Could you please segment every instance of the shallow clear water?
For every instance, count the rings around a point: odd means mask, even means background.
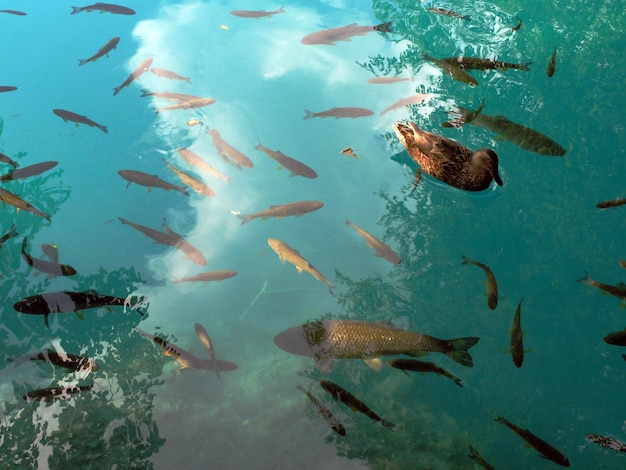
[[[626,327],[619,299],[577,282],[587,272],[595,279],[613,285],[624,279],[624,208],[596,209],[596,202],[625,196],[626,47],[623,4],[615,0],[584,2],[365,2],[360,1],[286,2],[284,13],[259,19],[231,16],[230,10],[277,10],[282,5],[257,2],[127,2],[137,15],[84,12],[70,16],[71,6],[29,1],[23,17],[2,12],[2,83],[19,89],[0,94],[0,151],[26,166],[51,159],[59,165],[41,175],[1,184],[51,217],[51,221],[7,204],[0,215],[1,236],[15,223],[19,236],[7,240],[0,251],[1,321],[0,458],[3,468],[390,468],[476,468],[467,455],[471,444],[496,468],[546,468],[554,466],[494,419],[499,414],[551,443],[568,457],[573,468],[619,468],[623,457],[584,440],[591,432],[626,441],[622,393],[626,368],[620,347],[603,343],[603,336]],[[312,359],[289,354],[274,345],[274,336],[287,329],[321,317],[384,321],[440,338],[481,337],[470,351],[475,367],[466,368],[435,352],[427,358],[462,379],[463,388],[433,374],[407,376],[388,366],[378,373],[359,360],[336,360],[332,372],[321,374]],[[424,129],[451,137],[471,148],[492,147],[498,154],[503,185],[476,194],[453,189],[426,175],[411,194],[416,166],[393,134],[392,123],[411,119]],[[484,98],[486,115],[501,115],[550,136],[568,151],[563,158],[529,152],[481,127],[441,128],[455,105],[475,109]],[[50,314],[47,328],[41,315],[17,313],[13,303],[28,296],[49,292],[91,290],[121,298],[145,296],[144,313],[119,306],[83,310],[84,320],[72,313]],[[186,371],[134,327],[166,339],[203,359],[209,357],[193,331],[196,321],[207,329],[219,359],[239,365],[234,372]],[[466,55],[532,63],[529,71],[471,71],[479,86],[458,82],[422,57],[423,53],[438,58]],[[210,185],[214,198],[129,184],[116,173],[131,168],[182,185],[163,159]],[[391,22],[392,34],[369,33],[335,45],[302,45],[305,34],[355,23],[365,26]],[[209,263],[200,267],[175,248],[156,243],[117,218],[159,230],[164,222],[200,250]],[[316,382],[323,378],[343,386],[397,427],[394,433],[332,399]],[[98,371],[77,373],[19,358],[48,349],[86,356],[99,363]],[[40,244],[57,244],[60,261],[78,270],[74,276],[37,275],[20,254],[24,236],[31,256],[45,260]],[[323,283],[279,260],[266,241],[276,237],[297,250],[336,286],[334,298]],[[252,220],[243,226],[234,213],[251,214],[274,205],[303,200],[322,200],[324,208],[301,216]],[[174,103],[141,95],[141,91],[183,93],[217,100],[204,108],[154,112]],[[260,142],[316,169],[317,179],[294,176],[254,147]],[[402,257],[398,267],[377,256],[344,221],[349,219],[386,242]],[[525,359],[519,370],[511,361],[508,330],[521,298]],[[220,158],[206,129],[212,128],[255,164],[239,170]],[[145,73],[114,96],[111,92],[148,56],[153,65],[191,78],[191,83]],[[489,265],[498,280],[499,302],[495,312],[487,308],[483,271],[460,263],[464,255]],[[22,397],[32,390],[91,384],[93,389],[49,402],[28,402]],[[335,107],[365,107],[375,114],[354,119],[304,119],[306,110],[320,112]],[[318,396],[346,428],[346,437],[334,434],[297,385]],[[232,181],[227,183],[186,163],[175,150],[189,147]],[[173,283],[174,279],[214,270],[235,270],[238,275],[220,282]],[[65,122],[51,111],[60,108],[84,115],[109,130]],[[121,41],[108,57],[77,66],[116,35]],[[415,92],[430,94],[424,103],[380,112]],[[381,85],[367,83],[369,78],[396,74],[413,80]],[[428,12],[436,6],[471,16],[469,21]],[[549,79],[545,69],[556,46],[556,73]],[[359,160],[339,153],[352,146]]]

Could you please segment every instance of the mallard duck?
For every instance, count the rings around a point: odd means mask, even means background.
[[[423,171],[436,178],[454,187],[470,191],[480,191],[488,188],[493,180],[502,187],[503,183],[498,173],[498,156],[492,149],[488,148],[479,149],[475,152],[453,140],[422,130],[413,122],[408,123],[396,122],[393,127],[396,134],[401,143],[405,146],[411,158],[418,163]]]

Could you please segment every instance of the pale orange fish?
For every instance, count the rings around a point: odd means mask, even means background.
[[[281,152],[272,150],[263,146],[259,139],[259,144],[254,148],[264,152],[271,158],[279,162],[283,167],[288,169],[290,172],[289,176],[292,177],[297,175],[309,178],[317,178],[317,173],[311,168],[299,161],[285,155]]]
[[[384,23],[374,26],[359,26],[356,22],[343,27],[333,28],[309,34],[302,39],[301,43],[305,45],[330,45],[334,46],[336,41],[349,41],[352,36],[361,36],[374,31],[385,32],[391,32],[390,28],[391,22]]]
[[[219,271],[215,271],[200,273],[196,275],[189,277],[178,278],[174,278],[173,283],[192,282],[210,282],[214,281],[218,282],[238,275],[236,271],[228,270],[221,270]]]
[[[353,158],[359,159],[360,157],[355,153],[353,148],[351,147],[347,147],[345,148],[338,153],[343,154],[344,154]]]
[[[79,59],[79,67],[89,62],[95,62],[99,58],[103,56],[108,56],[108,54],[111,50],[115,49],[120,39],[119,37],[113,37],[92,56],[86,59]]]
[[[184,77],[174,72],[165,69],[157,68],[151,68],[149,71],[156,75],[163,78],[173,79],[176,80],[185,81],[191,84],[191,80],[190,77]]]
[[[188,109],[192,109],[204,107],[212,104],[216,102],[216,100],[212,98],[198,98],[192,99],[186,101],[182,101],[176,104],[156,109],[156,112],[159,113],[170,110]]]
[[[401,259],[390,247],[368,232],[350,221],[348,219],[345,224],[356,230],[359,235],[365,239],[368,245],[376,251],[376,255],[383,258],[392,263],[397,265],[401,263]]]
[[[183,183],[187,185],[193,190],[197,193],[208,197],[212,197],[215,195],[214,191],[203,182],[188,174],[179,169],[172,165],[164,159],[163,159],[169,169],[173,172],[180,178]]]
[[[105,133],[109,133],[108,132],[107,126],[99,124],[83,115],[78,114],[73,112],[61,109],[53,109],[53,113],[62,118],[64,122],[70,121],[74,122],[78,127],[78,124],[85,124],[91,127],[96,127]]]
[[[289,216],[299,216],[320,209],[324,204],[319,201],[301,201],[280,205],[272,205],[268,209],[252,214],[240,214],[236,213],[237,217],[242,220],[241,225],[243,225],[252,220],[257,218],[266,219],[272,217],[283,218]]]
[[[139,78],[143,73],[149,69],[153,61],[153,58],[145,58],[137,67],[127,78],[122,84],[114,88],[114,95],[118,94],[122,88],[126,87],[135,80]]]
[[[204,172],[207,172],[221,179],[230,185],[231,178],[222,174],[216,169],[210,165],[203,159],[195,153],[185,148],[181,148],[177,150],[177,151],[180,156],[191,165],[194,166]]]
[[[216,129],[207,129],[205,132],[211,135],[213,143],[217,150],[219,155],[228,163],[241,170],[241,166],[249,168],[253,168],[253,162],[246,156],[223,140]],[[228,157],[232,159],[231,161]]]
[[[152,96],[163,99],[179,103],[188,101],[199,100],[203,98],[197,96],[186,94],[170,92],[153,92],[145,90],[142,90],[141,97]]]
[[[367,80],[368,83],[375,84],[390,84],[405,81],[409,81],[413,80],[411,78],[403,77],[375,77]]]
[[[217,363],[215,351],[211,340],[208,334],[202,325],[198,323],[195,323],[194,328],[196,333],[199,340],[203,345],[209,354],[213,363],[215,366],[215,371],[218,378],[219,378],[219,368],[217,367]]]
[[[320,118],[333,117],[337,119],[340,118],[356,118],[369,116],[374,114],[374,112],[368,109],[359,107],[333,107],[331,109],[319,112],[314,112],[305,109],[306,114],[304,118],[305,120],[314,118],[318,117]]]
[[[230,12],[232,15],[245,18],[256,18],[269,17],[280,13],[284,13],[285,11],[284,7],[281,7],[277,10],[272,11],[258,10],[235,10]]]
[[[399,100],[381,112],[380,115],[382,115],[392,110],[411,105],[415,105],[423,102],[431,96],[428,94],[423,94],[415,94],[408,97],[403,98]]]

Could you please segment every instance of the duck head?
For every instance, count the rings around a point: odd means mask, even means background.
[[[489,172],[497,184],[502,186],[503,184],[498,172],[498,164],[499,162],[497,154],[490,148],[483,148],[476,150],[472,156],[472,165],[483,169]]]

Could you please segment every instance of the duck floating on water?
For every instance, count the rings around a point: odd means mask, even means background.
[[[502,187],[503,183],[498,173],[498,156],[491,148],[481,148],[474,152],[470,149],[455,141],[436,134],[421,130],[414,122],[405,123],[397,122],[392,126],[398,138],[407,150],[411,158],[418,163],[423,171],[453,187],[469,191],[481,191],[488,188],[493,180]]]

